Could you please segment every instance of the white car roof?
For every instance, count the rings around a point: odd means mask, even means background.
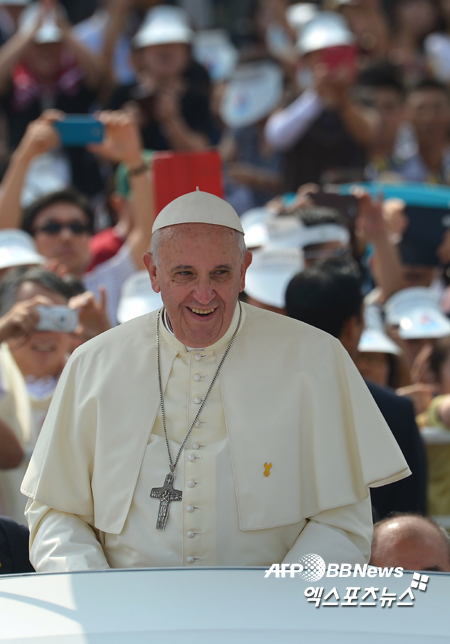
[[[401,578],[323,577],[320,581],[308,582],[295,577],[276,578],[274,574],[265,579],[265,569],[216,569],[211,568],[175,569],[118,570],[72,573],[0,576],[0,642],[44,642],[48,644],[136,643],[153,642],[168,644],[213,644],[245,642],[251,644],[288,644],[301,642],[345,644],[441,643],[450,641],[447,609],[450,592],[450,573],[425,573],[429,578],[424,590],[415,589],[413,607],[381,607],[379,600],[375,607],[347,606],[327,607],[308,602],[304,593],[307,588],[323,588],[323,597],[335,587],[342,603],[347,587],[376,587],[379,593],[395,593],[397,598],[413,583],[413,573],[405,572]]]

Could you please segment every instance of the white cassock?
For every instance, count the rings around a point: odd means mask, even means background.
[[[27,514],[31,535],[31,561],[39,572],[139,566],[266,566],[283,561],[292,563],[305,553],[318,553],[328,562],[364,563],[370,555],[372,527],[369,488],[407,477],[409,468],[357,370],[338,341],[319,330],[288,318],[244,305],[240,330],[176,467],[174,487],[183,491],[182,501],[172,501],[165,531],[155,530],[160,501],[149,496],[152,487],[161,487],[170,470],[159,405],[155,335],[156,313],[148,314],[96,337],[75,351],[63,372],[21,489],[30,498]],[[229,330],[219,342],[202,350],[187,350],[161,323],[161,367],[168,434],[173,459],[204,397],[239,319],[237,307]]]

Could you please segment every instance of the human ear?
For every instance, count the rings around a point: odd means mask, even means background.
[[[149,252],[145,252],[143,256],[143,261],[148,272],[153,290],[158,294],[161,290],[158,275],[158,270],[156,264],[154,263],[152,254]]]
[[[247,250],[244,256],[244,258],[241,265],[240,284],[240,292],[244,291],[245,285],[245,278],[246,272],[252,261],[252,252]]]

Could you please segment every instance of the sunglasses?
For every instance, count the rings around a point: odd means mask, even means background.
[[[81,235],[90,232],[90,228],[87,225],[77,221],[62,223],[55,221],[50,221],[41,227],[34,230],[34,234],[40,233],[44,233],[55,236],[59,234],[62,230],[67,228],[75,235]]]

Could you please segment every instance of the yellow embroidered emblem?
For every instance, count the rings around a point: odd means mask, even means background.
[[[264,472],[264,476],[268,477],[270,474],[270,470],[272,466],[272,464],[271,463],[267,464],[267,461],[264,465],[265,470]]]

